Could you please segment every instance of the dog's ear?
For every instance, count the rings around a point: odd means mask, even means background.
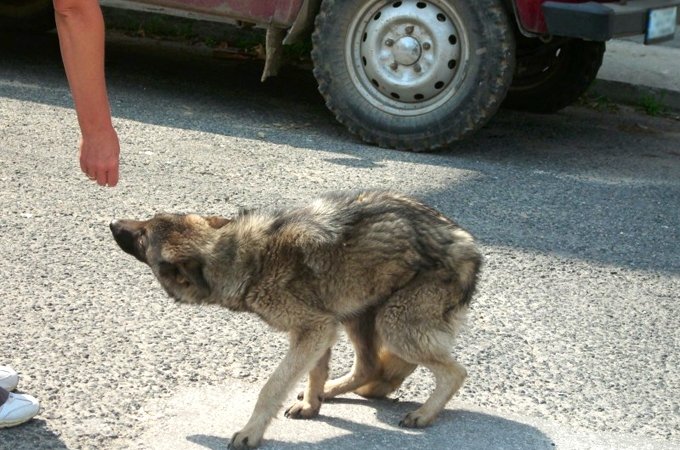
[[[148,223],[143,221],[123,220],[113,220],[109,225],[115,240],[123,251],[134,256],[142,262],[147,263],[146,258],[146,247],[148,244],[146,234],[145,225]]]
[[[233,221],[230,219],[217,216],[209,216],[204,218],[206,221],[212,228],[217,229],[218,229]]]
[[[210,286],[205,278],[203,274],[203,265],[200,261],[193,259],[186,260],[176,263],[177,271],[177,277],[176,279],[179,284],[184,285],[190,284],[200,291],[203,296],[208,296],[210,293]]]

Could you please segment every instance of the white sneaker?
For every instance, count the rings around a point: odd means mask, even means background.
[[[25,422],[37,415],[40,409],[39,402],[32,396],[25,394],[10,393],[7,400],[0,408],[0,428],[5,428],[14,426]]]
[[[7,366],[0,366],[0,387],[8,391],[13,391],[17,386],[19,380],[18,375],[11,367]]]

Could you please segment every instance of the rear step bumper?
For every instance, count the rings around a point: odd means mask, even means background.
[[[676,7],[676,14],[680,0],[630,0],[624,3],[600,3],[596,2],[576,3],[566,3],[554,1],[548,1],[543,3],[542,7],[549,33],[553,35],[586,39],[597,41],[604,41],[617,37],[640,34],[646,34],[648,26],[650,11],[665,8]],[[658,40],[672,39],[673,34]]]

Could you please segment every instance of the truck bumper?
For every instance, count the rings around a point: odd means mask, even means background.
[[[605,41],[615,37],[643,34],[647,36],[646,42],[651,43],[672,39],[677,19],[677,12],[680,0],[630,0],[625,2],[615,3],[600,3],[591,1],[583,3],[566,3],[555,1],[548,1],[542,4],[542,8],[548,31],[551,35],[579,38],[597,41]],[[665,28],[658,33],[658,20],[664,22]],[[673,20],[673,30],[669,30],[668,20]],[[657,11],[651,16],[652,11]]]

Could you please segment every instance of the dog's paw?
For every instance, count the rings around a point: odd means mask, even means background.
[[[233,435],[232,439],[229,445],[228,444],[228,449],[235,450],[244,450],[253,449],[259,446],[263,434],[250,433],[245,430],[241,430]]]
[[[434,419],[426,417],[418,411],[413,411],[405,416],[399,423],[399,426],[407,428],[422,428],[427,426],[431,424]]]
[[[317,416],[319,412],[321,405],[320,401],[316,402],[313,404],[301,400],[293,403],[285,412],[285,417],[289,418],[298,419],[309,419]]]

